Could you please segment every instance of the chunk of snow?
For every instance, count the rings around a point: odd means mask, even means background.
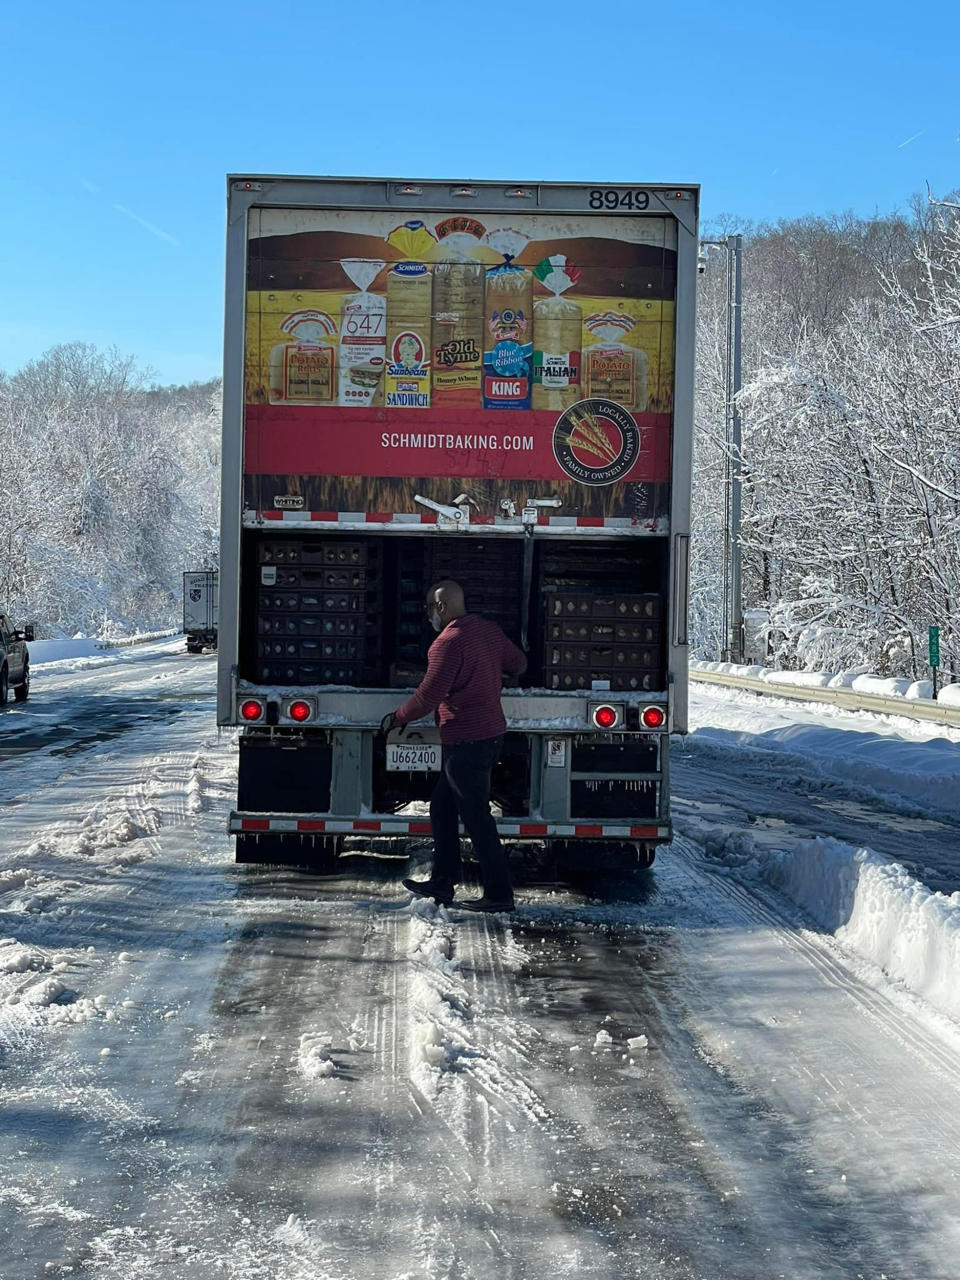
[[[40,953],[21,946],[16,946],[11,950],[5,949],[0,960],[0,972],[9,974],[27,972],[33,970],[40,970],[46,967],[46,961]]]
[[[605,1047],[613,1043],[613,1038],[606,1029],[601,1029],[596,1034],[594,1043],[594,1047],[599,1048]]]
[[[856,677],[853,681],[851,688],[855,692],[884,697],[904,697],[912,682],[905,678],[887,678],[875,675],[864,674]]]
[[[937,699],[939,704],[951,707],[960,707],[960,682],[943,686],[938,692]]]
[[[50,1005],[64,993],[65,987],[55,977],[49,977],[34,984],[21,994],[25,1003],[41,1007]]]
[[[764,669],[762,677],[769,684],[813,688],[827,688],[834,673],[825,672],[777,671]]]
[[[933,695],[933,685],[932,681],[926,680],[919,680],[911,683],[905,693],[905,698],[911,700],[923,700],[932,699]]]
[[[305,1033],[301,1035],[297,1059],[297,1070],[303,1078],[310,1080],[324,1079],[335,1075],[337,1069],[331,1055],[329,1036],[316,1033]]]
[[[646,1035],[642,1034],[629,1038],[627,1042],[628,1048],[633,1052],[648,1048],[648,1039]]]

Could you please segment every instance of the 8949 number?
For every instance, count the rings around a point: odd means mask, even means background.
[[[626,209],[634,211],[643,211],[649,207],[650,200],[649,193],[643,190],[619,189],[594,189],[589,192],[589,208],[594,209],[604,209],[611,210]]]

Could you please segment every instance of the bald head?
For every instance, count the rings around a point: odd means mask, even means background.
[[[450,622],[465,615],[467,613],[463,588],[458,582],[448,579],[439,581],[429,589],[426,599],[428,613],[433,613],[441,624],[435,628],[440,631]]]

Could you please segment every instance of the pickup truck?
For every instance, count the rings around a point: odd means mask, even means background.
[[[27,642],[34,640],[34,629],[30,624],[21,630],[15,629],[5,613],[0,612],[0,707],[7,703],[11,686],[16,701],[24,701],[29,697],[30,679],[29,654]]]

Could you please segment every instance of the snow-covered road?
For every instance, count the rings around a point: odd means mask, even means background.
[[[694,697],[698,729],[674,771],[685,834],[646,872],[584,892],[551,883],[523,884],[515,920],[465,918],[410,900],[397,883],[402,865],[352,857],[333,880],[235,866],[224,828],[235,781],[235,743],[213,727],[213,659],[184,657],[178,642],[146,646],[113,663],[65,664],[37,673],[32,700],[0,715],[0,1275],[7,1280],[63,1274],[253,1280],[527,1280],[560,1277],[955,1279],[960,1248],[960,1029],[824,930],[750,870],[752,842],[829,836],[879,846],[891,830],[948,885],[951,803],[921,796],[923,768],[889,805],[875,798],[880,766],[853,765],[871,721],[809,720],[849,740],[803,749],[804,712],[759,708],[754,699]],[[905,733],[889,742],[905,779],[913,746],[948,777],[955,742]]]

